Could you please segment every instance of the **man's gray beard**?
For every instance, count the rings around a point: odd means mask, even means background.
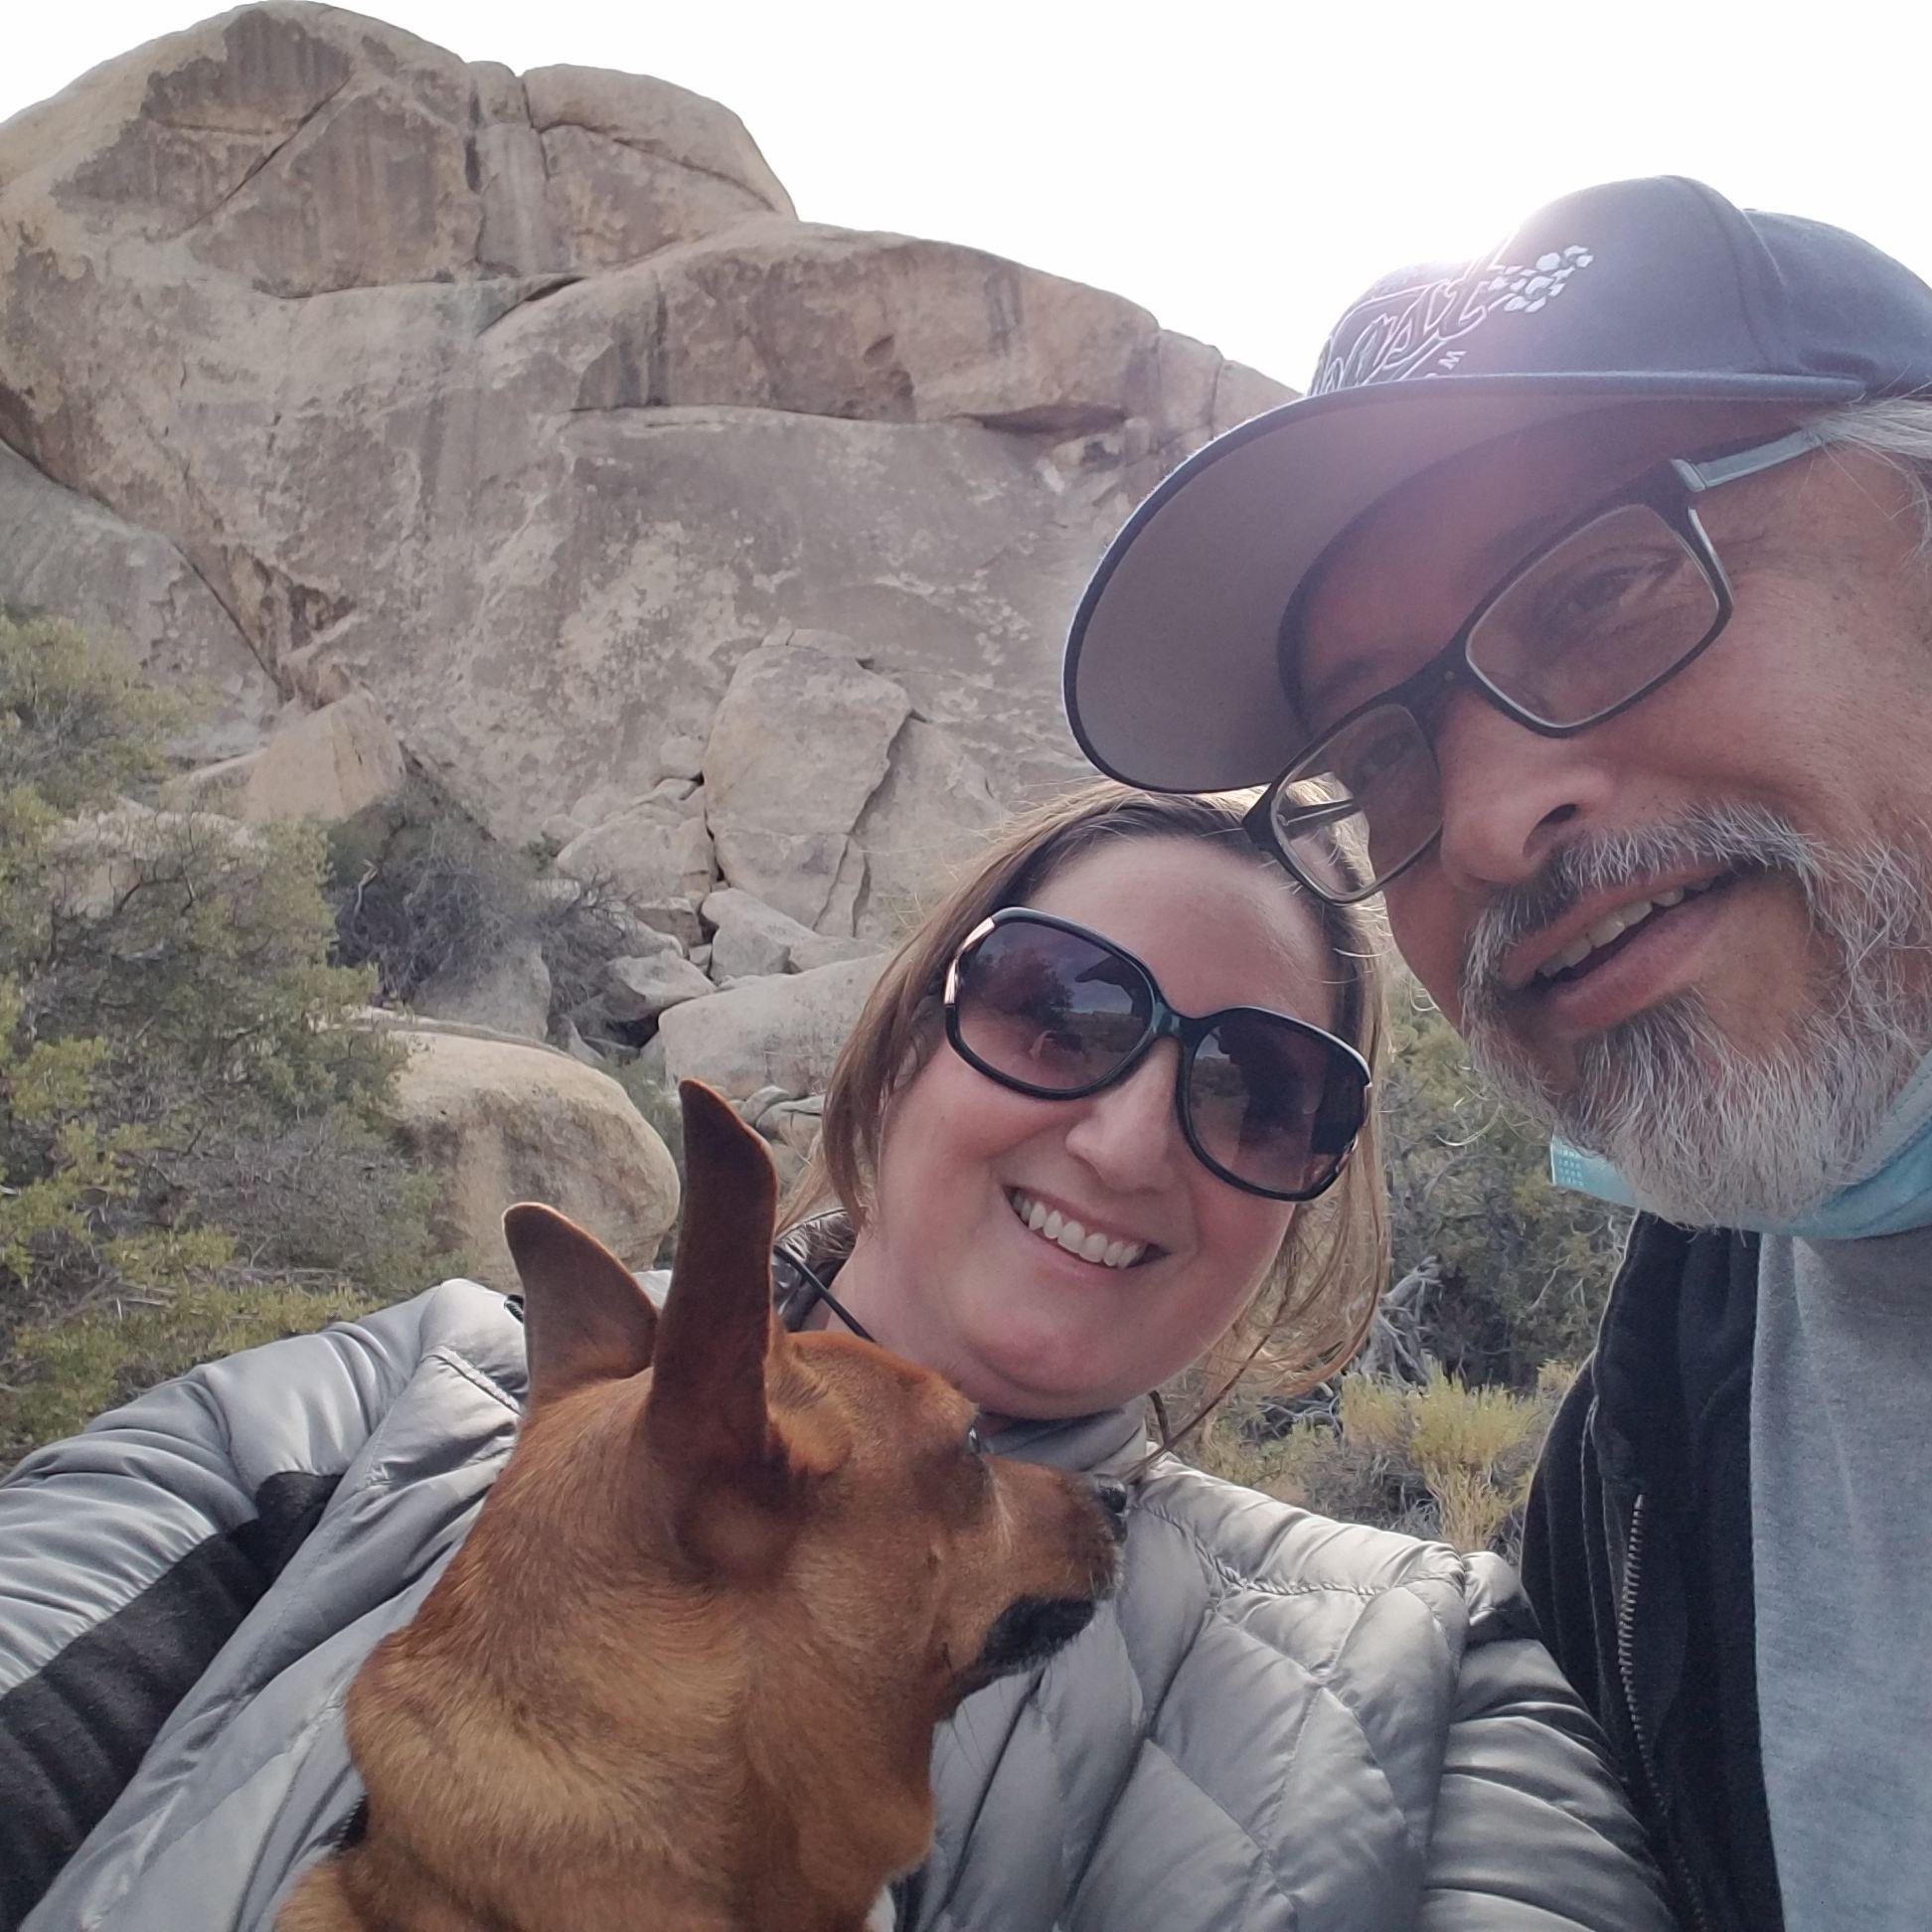
[[[1807,838],[1776,814],[1748,806],[1696,808],[1673,825],[1566,846],[1535,880],[1484,913],[1472,935],[1463,981],[1464,1034],[1477,1071],[1571,1143],[1608,1158],[1646,1207],[1676,1221],[1705,1225],[1787,1222],[1852,1179],[1876,1129],[1932,1042],[1932,999],[1923,965],[1932,919],[1922,859],[1903,848],[1875,841],[1847,852]],[[1772,874],[1796,885],[1832,961],[1794,1037],[1757,1055],[1734,1046],[1690,993],[1630,1019],[1584,1045],[1569,1092],[1553,1095],[1508,1031],[1499,969],[1510,947],[1589,894],[1687,867]]]

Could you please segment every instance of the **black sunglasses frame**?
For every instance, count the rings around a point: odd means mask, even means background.
[[[1353,1153],[1368,1118],[1374,1085],[1368,1061],[1349,1043],[1309,1022],[1270,1009],[1244,1006],[1225,1008],[1202,1017],[1186,1015],[1168,1003],[1150,969],[1125,947],[1074,922],[1022,906],[1004,908],[987,917],[965,937],[946,969],[942,993],[946,1038],[956,1053],[977,1071],[1010,1090],[1046,1100],[1073,1100],[1089,1097],[1125,1080],[1160,1040],[1172,1038],[1180,1045],[1175,1083],[1175,1107],[1183,1135],[1196,1158],[1216,1178],[1242,1192],[1270,1200],[1299,1203],[1318,1198],[1337,1182]],[[1145,984],[1151,1018],[1145,1032],[1116,1066],[1100,1078],[1075,1088],[1046,1087],[1024,1081],[988,1063],[965,1043],[959,1019],[958,998],[960,970],[977,948],[1001,926],[1030,923],[1080,938],[1133,970]],[[1260,1017],[1320,1044],[1338,1067],[1358,1079],[1359,1118],[1329,1173],[1315,1187],[1293,1192],[1264,1187],[1231,1172],[1207,1152],[1196,1131],[1188,1098],[1189,1082],[1199,1045],[1226,1019],[1238,1016]]]
[[[1332,904],[1353,904],[1374,895],[1426,855],[1439,840],[1441,827],[1402,861],[1356,889],[1340,893],[1316,880],[1288,849],[1275,803],[1281,790],[1311,769],[1330,743],[1368,714],[1391,708],[1405,713],[1434,760],[1431,723],[1454,688],[1466,686],[1496,710],[1541,737],[1568,738],[1621,716],[1677,676],[1714,643],[1735,613],[1734,591],[1718,556],[1695,511],[1696,498],[1710,490],[1781,465],[1827,446],[1812,429],[1799,429],[1764,442],[1703,457],[1666,459],[1579,513],[1511,569],[1484,595],[1451,639],[1421,667],[1396,685],[1355,707],[1326,730],[1262,794],[1242,820],[1246,835],[1319,897]],[[1491,609],[1551,553],[1597,519],[1628,504],[1649,507],[1685,544],[1716,599],[1716,614],[1701,638],[1673,663],[1616,703],[1579,720],[1554,723],[1510,698],[1469,660],[1469,641]],[[1291,834],[1336,825],[1359,814],[1353,801],[1297,808],[1285,817]],[[1299,597],[1284,616],[1284,631],[1296,615]]]

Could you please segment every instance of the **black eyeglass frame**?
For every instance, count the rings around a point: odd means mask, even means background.
[[[1368,1121],[1373,1090],[1372,1074],[1365,1057],[1341,1038],[1298,1017],[1259,1007],[1237,1005],[1203,1016],[1189,1016],[1169,1004],[1149,967],[1126,948],[1080,924],[1024,906],[1002,908],[980,922],[961,943],[947,967],[941,993],[947,1042],[965,1062],[1003,1087],[1037,1098],[1055,1100],[1083,1099],[1124,1081],[1160,1040],[1174,1038],[1180,1048],[1175,1077],[1175,1111],[1190,1150],[1212,1175],[1241,1192],[1271,1200],[1299,1203],[1319,1198],[1341,1177]],[[989,1064],[966,1044],[958,1019],[959,970],[983,941],[1002,926],[1016,923],[1037,925],[1078,937],[1134,970],[1144,983],[1151,1007],[1148,1028],[1117,1065],[1099,1079],[1074,1088],[1040,1086]],[[1312,1188],[1289,1192],[1250,1182],[1224,1167],[1206,1150],[1194,1126],[1187,1089],[1199,1046],[1222,1021],[1239,1016],[1256,1016],[1282,1025],[1321,1044],[1340,1065],[1359,1079],[1359,1118],[1328,1175]]]
[[[1464,685],[1502,714],[1540,736],[1565,739],[1599,725],[1635,707],[1699,657],[1724,630],[1735,611],[1734,593],[1727,573],[1696,513],[1696,498],[1709,491],[1781,465],[1828,446],[1815,431],[1803,427],[1764,442],[1703,457],[1666,459],[1582,511],[1509,570],[1481,599],[1451,639],[1407,679],[1355,707],[1321,734],[1262,794],[1242,820],[1247,836],[1325,902],[1345,906],[1372,896],[1426,855],[1441,837],[1441,827],[1399,863],[1344,893],[1320,883],[1290,852],[1275,805],[1282,788],[1310,770],[1326,747],[1366,715],[1390,708],[1406,714],[1434,762],[1434,744],[1429,723],[1450,691]],[[1630,504],[1649,508],[1678,536],[1702,573],[1717,605],[1713,620],[1696,643],[1632,693],[1580,720],[1554,723],[1509,697],[1468,658],[1469,640],[1491,610],[1554,551],[1603,516]],[[1344,823],[1361,809],[1352,800],[1297,808],[1285,818],[1290,834]],[[1291,623],[1297,608],[1292,603],[1283,624]]]

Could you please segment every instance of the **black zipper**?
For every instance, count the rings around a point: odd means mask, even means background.
[[[1634,1680],[1634,1619],[1641,1574],[1647,1497],[1639,1491],[1633,1504],[1616,1625],[1616,1645],[1619,1676],[1637,1752],[1637,1761],[1653,1816],[1658,1822],[1658,1836],[1682,1897],[1688,1902],[1695,1932],[1709,1932],[1712,1925],[1700,1892],[1675,1841],[1665,1827],[1665,1814],[1651,1743],[1644,1726]]]

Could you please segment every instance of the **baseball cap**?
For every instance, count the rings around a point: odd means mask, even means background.
[[[1064,698],[1073,734],[1094,764],[1111,776],[1159,791],[1208,790],[1268,783],[1308,742],[1283,674],[1281,620],[1304,576],[1341,533],[1389,491],[1437,464],[1500,436],[1565,415],[1634,401],[1785,402],[1807,409],[1932,388],[1932,287],[1849,232],[1790,216],[1741,211],[1700,182],[1662,176],[1592,187],[1547,205],[1474,262],[1407,269],[1382,279],[1349,310],[1329,338],[1307,397],[1250,419],[1198,450],[1140,506],[1103,556],[1074,617],[1064,663]]]

